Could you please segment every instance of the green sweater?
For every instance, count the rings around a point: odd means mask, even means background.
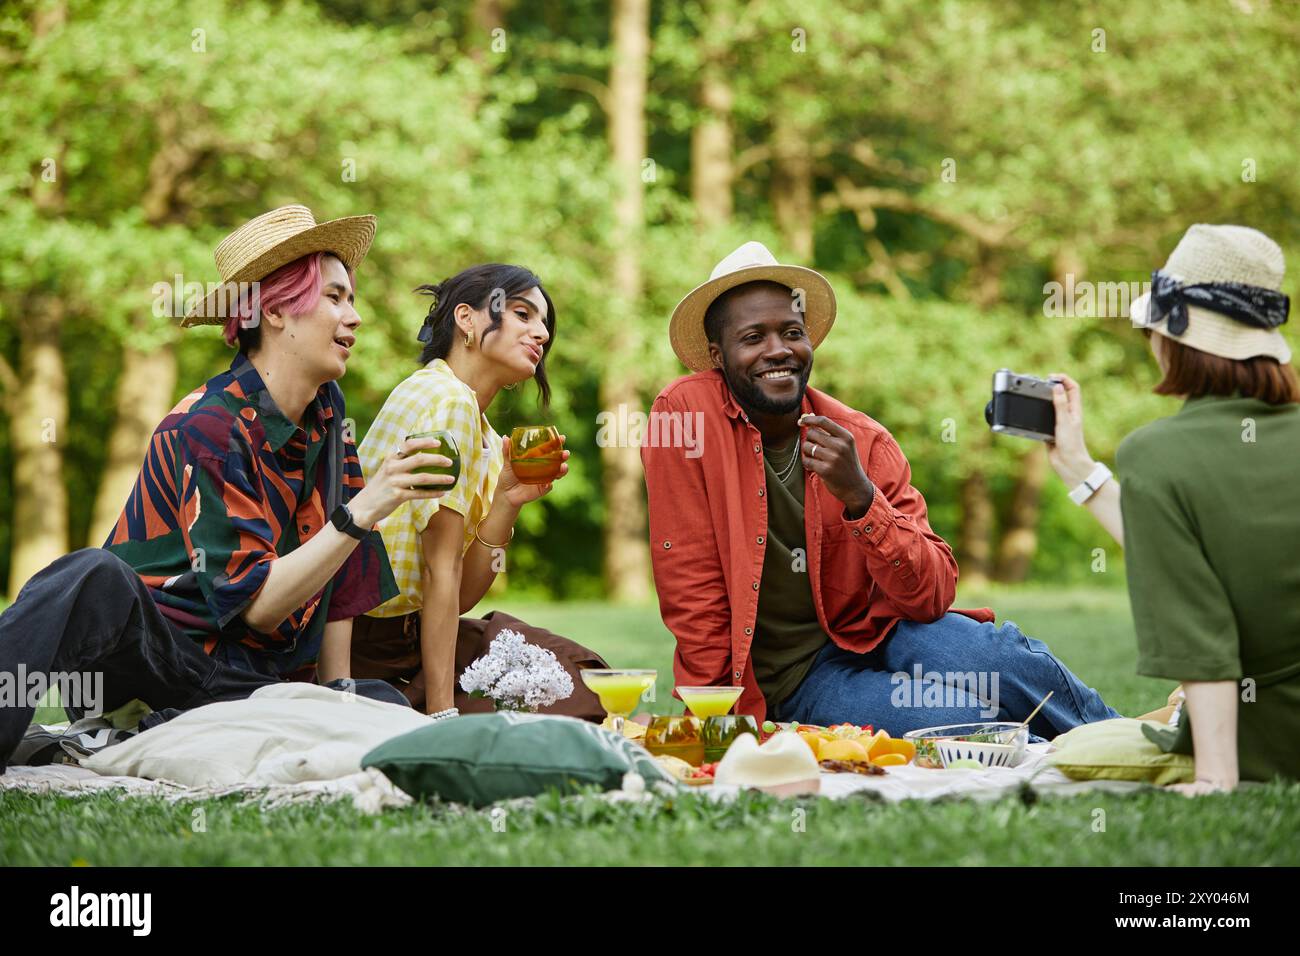
[[[1238,717],[1239,772],[1242,780],[1300,779],[1300,405],[1272,406],[1254,399],[1207,396],[1187,401],[1177,415],[1148,424],[1127,437],[1118,450],[1128,587],[1136,627],[1140,674],[1186,682],[1235,681],[1242,685]],[[1191,754],[1190,720],[1185,710],[1175,739],[1163,741],[1167,749]]]

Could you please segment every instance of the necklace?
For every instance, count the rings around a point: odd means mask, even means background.
[[[784,484],[793,472],[796,463],[799,457],[799,441],[797,438],[793,444],[793,449],[790,457],[787,463],[778,467],[775,463],[771,463],[773,468],[777,475],[779,481]]]

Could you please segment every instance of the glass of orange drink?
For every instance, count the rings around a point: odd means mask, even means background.
[[[513,428],[511,435],[511,467],[519,483],[533,485],[546,484],[559,476],[563,459],[563,442],[554,425],[526,425]]]

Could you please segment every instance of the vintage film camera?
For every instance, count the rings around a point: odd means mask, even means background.
[[[994,373],[992,399],[985,407],[985,418],[993,431],[1043,441],[1053,441],[1055,433],[1055,412],[1052,400],[1052,382],[1003,368]]]

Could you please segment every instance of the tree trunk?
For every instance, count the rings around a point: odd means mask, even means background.
[[[115,399],[115,412],[106,468],[97,491],[87,545],[101,546],[112,528],[138,474],[153,430],[172,406],[172,393],[178,376],[174,342],[179,328],[175,318],[156,319],[148,312],[139,322],[160,321],[167,324],[165,337],[145,350],[131,343],[138,338],[132,335],[123,351],[122,370]],[[181,210],[177,198],[210,147],[206,132],[200,128],[185,130],[174,112],[161,112],[157,117],[159,146],[150,163],[148,181],[140,202],[146,223],[155,227],[179,221]]]
[[[610,72],[608,130],[616,182],[613,281],[614,299],[621,313],[634,318],[608,339],[600,390],[602,407],[617,413],[619,404],[627,404],[629,411],[640,409],[640,385],[635,374],[641,333],[643,196],[642,163],[646,153],[645,107],[649,50],[649,0],[615,0],[612,11],[613,59]],[[646,601],[651,593],[643,479],[638,449],[612,443],[601,449],[606,513],[604,565],[608,594],[617,601]]]
[[[10,439],[13,457],[13,528],[8,593],[14,597],[30,577],[68,551],[68,502],[62,474],[61,442],[66,440],[68,406],[64,365],[60,344],[60,331],[64,309],[61,301],[53,296],[39,296],[29,300],[24,316],[16,324],[19,334],[19,370],[17,391],[13,395]]]
[[[153,431],[170,409],[177,376],[176,362],[171,348],[168,344],[151,351],[145,351],[129,346],[123,352],[121,375],[116,396],[117,416],[110,439],[106,464],[97,493],[87,546],[101,546],[111,533],[137,478]]]
[[[691,192],[699,225],[705,229],[729,223],[733,213],[734,151],[731,113],[734,101],[733,91],[727,79],[724,41],[731,36],[730,8],[721,0],[712,0],[706,33],[707,37],[698,95],[705,116],[693,129],[691,135]]]
[[[997,579],[1006,582],[1021,582],[1027,577],[1037,544],[1037,529],[1042,491],[1047,475],[1048,464],[1045,448],[1035,447],[1021,459],[1021,469],[1013,493],[1010,514],[1002,538],[997,569]]]
[[[959,564],[961,585],[969,587],[982,587],[988,583],[991,569],[991,538],[993,526],[993,506],[986,480],[982,472],[976,471],[963,481],[960,492],[961,510],[959,540]]]
[[[770,186],[771,201],[776,222],[787,244],[799,259],[810,263],[814,249],[814,217],[813,160],[808,134],[790,120],[786,112],[777,112],[773,141],[773,170]]]

